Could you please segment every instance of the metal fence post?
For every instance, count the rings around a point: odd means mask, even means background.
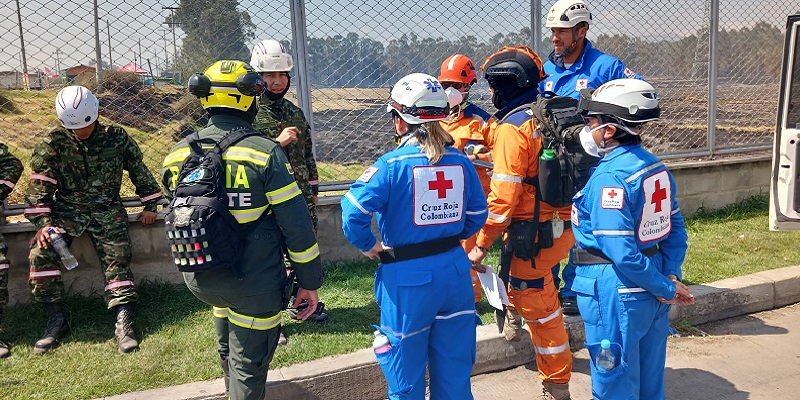
[[[316,139],[314,127],[311,93],[311,88],[309,76],[307,42],[308,42],[306,17],[304,0],[292,0],[290,3],[290,8],[292,27],[292,48],[293,56],[296,62],[298,83],[297,90],[298,100],[308,122],[310,126],[312,143],[316,144]],[[314,147],[314,155],[316,159],[316,151]]]
[[[542,15],[542,4],[541,0],[531,0],[531,20],[532,42],[533,40],[532,47],[536,54],[541,56],[542,31],[541,27]]]
[[[93,0],[94,14],[94,28],[95,36],[94,34],[95,44],[95,53],[96,69],[95,73],[96,77],[96,91],[101,93],[101,82],[102,72],[101,74],[102,63],[100,41],[99,15],[98,14],[98,4],[97,0]]]
[[[709,36],[709,60],[708,83],[709,90],[708,105],[708,130],[707,137],[709,149],[709,158],[713,158],[715,153],[716,115],[717,100],[716,99],[716,93],[718,74],[718,54],[717,50],[718,44],[719,14],[719,0],[710,0],[710,7]]]

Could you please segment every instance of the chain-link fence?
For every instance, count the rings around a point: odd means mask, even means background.
[[[139,143],[154,174],[158,174],[164,155],[176,140],[205,123],[204,111],[182,85],[192,72],[201,71],[217,58],[249,59],[249,49],[258,39],[275,38],[295,49],[304,48],[308,68],[294,70],[289,98],[297,101],[297,87],[310,89],[310,98],[299,96],[313,124],[316,154],[322,183],[352,180],[379,155],[392,148],[392,128],[383,108],[392,83],[409,72],[438,73],[440,63],[450,54],[464,53],[478,65],[502,45],[531,45],[545,58],[552,48],[543,21],[554,1],[475,0],[401,3],[386,0],[258,2],[251,0],[162,0],[80,1],[5,0],[0,11],[0,129],[3,142],[27,164],[32,146],[57,124],[53,107],[56,92],[66,84],[82,84],[98,91],[103,121],[124,125]],[[774,129],[785,18],[799,6],[788,0],[689,0],[678,2],[641,2],[609,0],[589,0],[594,19],[587,35],[595,47],[615,56],[655,85],[663,99],[662,120],[651,125],[645,144],[663,157],[704,156],[769,148]],[[490,112],[494,111],[484,79],[470,93],[470,99]],[[20,203],[27,181],[25,174],[9,203]],[[301,46],[293,46],[294,38],[306,38]]]

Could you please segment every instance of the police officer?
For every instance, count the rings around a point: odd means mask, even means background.
[[[552,91],[559,95],[578,99],[580,90],[587,88],[594,89],[613,79],[628,78],[642,79],[639,75],[633,72],[619,60],[593,47],[586,35],[593,18],[587,4],[582,0],[558,0],[549,11],[545,26],[551,30],[552,35],[551,40],[554,48],[544,65],[544,71],[547,76],[540,84],[540,91]],[[564,285],[560,292],[563,310],[566,315],[579,315],[574,292],[570,288],[575,275],[575,267],[571,261],[563,269],[562,274]],[[559,277],[560,263],[553,268],[556,287],[560,286],[561,281]]]
[[[475,165],[484,193],[488,196],[491,169],[486,166],[491,164],[491,155],[482,134],[485,125],[490,116],[487,112],[469,101],[469,93],[471,86],[477,82],[476,69],[471,59],[462,54],[454,54],[444,60],[441,65],[438,79],[448,95],[451,110],[448,118],[439,122],[443,129],[452,136],[454,141],[453,147],[465,152],[472,161],[479,161]],[[472,281],[475,303],[480,302],[482,295],[482,289],[476,270],[471,270]],[[474,247],[476,237],[474,235],[461,243],[466,252]]]
[[[464,153],[450,146],[452,139],[437,122],[448,116],[448,100],[440,83],[430,75],[414,73],[399,80],[393,87],[387,108],[392,117],[398,148],[382,156],[361,175],[341,201],[343,230],[347,239],[368,257],[382,260],[375,277],[375,296],[381,311],[380,331],[389,338],[392,349],[376,355],[387,380],[390,399],[424,399],[426,395],[426,363],[430,376],[430,397],[438,399],[471,399],[470,374],[474,362],[477,316],[475,312],[469,272],[470,264],[459,242],[475,233],[486,219],[486,202],[475,169]],[[370,229],[372,213],[376,213],[381,239],[377,240]]]
[[[0,204],[6,199],[14,188],[23,170],[23,165],[16,157],[11,154],[5,144],[0,143]],[[6,256],[8,249],[6,245],[2,234],[0,234],[0,322],[2,322],[3,310],[8,301],[8,280],[10,264]],[[8,357],[10,353],[8,345],[0,339],[0,359]]]
[[[521,106],[534,101],[539,93],[538,84],[543,77],[541,60],[528,46],[502,47],[490,56],[481,67],[489,83],[493,104],[498,110],[490,121],[488,129],[493,140],[492,153],[494,164],[488,201],[489,212],[487,222],[478,234],[476,245],[468,255],[475,268],[479,267],[495,239],[508,229],[510,238],[520,238],[513,241],[514,253],[510,260],[510,296],[516,309],[529,325],[544,390],[558,400],[566,400],[570,397],[568,383],[571,377],[572,357],[551,268],[567,256],[569,249],[574,243],[574,237],[568,223],[569,207],[555,208],[540,200],[535,184],[539,170],[539,158],[542,148],[542,140],[536,127],[536,121],[529,109]]]
[[[301,286],[294,306],[305,300],[310,306],[297,315],[303,320],[313,312],[318,301],[317,289],[322,285],[323,278],[318,246],[306,205],[284,153],[275,141],[258,135],[248,137],[229,147],[222,156],[230,175],[226,187],[231,212],[244,229],[245,239],[243,254],[236,267],[244,276],[240,279],[229,269],[183,274],[186,285],[197,298],[214,307],[216,333],[219,344],[220,361],[229,383],[230,398],[236,400],[264,400],[268,366],[277,345],[286,276],[283,261],[283,245],[287,246]],[[209,138],[218,141],[231,130],[242,128],[250,129],[257,110],[256,98],[264,91],[264,83],[260,75],[243,62],[224,60],[213,64],[202,74],[195,74],[188,82],[190,92],[199,97],[202,105],[210,116],[208,126],[199,132],[200,139]],[[168,197],[172,196],[181,166],[190,151],[185,140],[178,143],[167,156],[163,163],[162,184]]]
[[[318,173],[314,155],[310,127],[301,109],[284,97],[290,87],[290,72],[293,67],[293,58],[282,44],[276,40],[268,39],[259,42],[253,47],[250,64],[256,72],[260,73],[266,84],[266,89],[259,102],[259,108],[253,126],[267,136],[278,141],[286,153],[294,171],[294,175],[306,201],[316,231],[318,223],[315,207],[318,200]],[[330,317],[324,310],[324,303],[320,301],[315,312],[307,319],[316,322],[326,322]],[[296,320],[296,311],[290,308],[289,313]],[[280,344],[286,344],[286,339],[282,332]]]
[[[145,209],[135,217],[147,226],[155,221],[157,202],[163,197],[158,184],[144,163],[139,147],[123,128],[113,125],[103,125],[97,121],[99,105],[97,98],[87,88],[80,86],[68,86],[59,91],[55,103],[57,115],[63,127],[52,131],[34,147],[31,162],[31,176],[25,199],[25,215],[38,229],[31,243],[29,284],[35,301],[43,304],[48,318],[45,333],[35,345],[33,353],[42,354],[56,347],[69,330],[65,308],[62,302],[64,292],[59,255],[51,248],[50,228],[61,232],[68,245],[85,231],[94,245],[105,280],[104,297],[108,308],[116,310],[115,336],[121,353],[128,353],[139,349],[133,330],[133,305],[138,299],[133,275],[130,269],[131,243],[128,231],[128,217],[119,195],[124,169],[137,191]]]
[[[672,303],[693,304],[694,298],[681,280],[681,268],[687,248],[687,235],[682,215],[676,199],[677,190],[672,175],[659,159],[642,147],[640,134],[644,123],[658,119],[660,112],[658,95],[651,85],[641,80],[619,79],[604,84],[590,95],[588,90],[582,92],[579,107],[588,118],[588,124],[582,135],[585,149],[603,157],[585,187],[574,198],[572,218],[577,244],[573,260],[577,265],[577,274],[573,286],[578,295],[578,305],[584,321],[586,337],[591,358],[592,391],[595,399],[665,399],[664,376],[667,337],[669,332],[668,312]],[[616,356],[616,367],[602,371],[594,362],[602,339],[608,339]]]

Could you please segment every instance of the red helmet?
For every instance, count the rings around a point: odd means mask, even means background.
[[[476,70],[473,63],[466,55],[460,54],[455,54],[444,60],[440,68],[440,73],[438,79],[441,82],[458,82],[470,85],[476,83],[477,83],[477,77]]]

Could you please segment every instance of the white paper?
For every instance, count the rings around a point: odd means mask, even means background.
[[[477,273],[487,300],[490,305],[499,310],[503,310],[503,305],[510,305],[506,288],[502,281],[491,266],[483,265],[486,270],[484,273],[479,272]]]

